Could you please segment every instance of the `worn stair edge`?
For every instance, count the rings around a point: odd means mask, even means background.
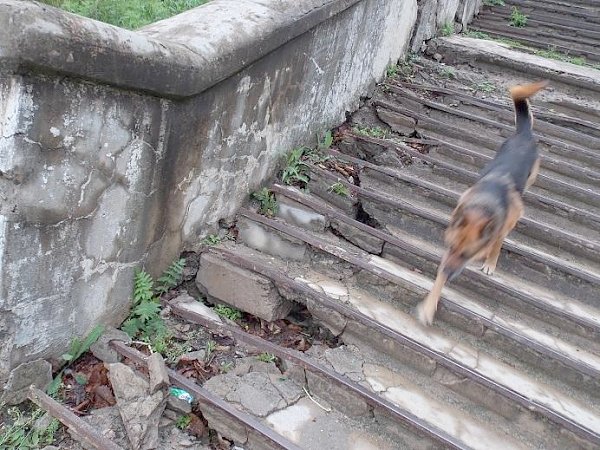
[[[519,404],[528,411],[540,413],[554,423],[574,433],[578,436],[588,441],[600,444],[600,434],[592,427],[586,427],[569,416],[569,410],[565,409],[563,414],[547,405],[549,392],[545,391],[536,391],[531,382],[526,380],[524,392],[516,387],[519,383],[508,383],[508,374],[513,370],[507,366],[502,371],[501,379],[495,378],[501,371],[492,371],[484,374],[477,365],[471,366],[455,355],[447,354],[437,349],[433,348],[427,343],[416,340],[414,336],[408,336],[394,329],[363,313],[334,300],[323,292],[316,291],[307,284],[290,278],[278,270],[247,259],[230,251],[221,249],[211,249],[233,264],[270,278],[276,284],[280,281],[309,298],[317,300],[320,305],[366,327],[370,330],[403,346],[427,357],[449,370],[459,375],[463,376],[492,391]],[[515,373],[511,375],[511,381],[524,379],[520,374]],[[570,399],[565,399],[565,404],[560,401],[556,404],[562,409],[567,404],[571,403]]]
[[[373,190],[363,188],[353,185],[329,172],[318,168],[313,167],[313,170],[320,175],[334,182],[339,182],[352,192],[356,193],[358,197],[367,200],[381,203],[400,211],[406,211],[414,215],[428,220],[440,227],[445,229],[448,223],[449,215],[441,213],[438,211],[421,207]],[[556,257],[520,243],[514,242],[509,236],[503,243],[502,251],[509,251],[523,257],[525,262],[532,260],[547,266],[558,271],[580,279],[594,285],[600,284],[600,274],[590,271],[586,267]]]
[[[499,135],[483,135],[469,129],[464,129],[430,116],[418,113],[411,109],[380,100],[373,101],[378,118],[393,130],[401,133],[403,129],[397,128],[395,121],[404,122],[412,122],[410,127],[429,138],[440,139],[440,135],[445,139],[452,138],[466,145],[474,146],[478,152],[485,150],[489,153],[495,153],[500,147],[502,143],[513,131],[501,130]],[[583,152],[580,153],[570,145],[558,146],[542,144],[539,148],[542,159],[542,168],[550,170],[556,173],[595,187],[600,184],[600,177],[597,168],[591,168],[587,166],[597,164],[599,160],[596,155]],[[502,136],[502,131],[507,134]]]
[[[530,74],[537,77],[545,78],[600,93],[600,71],[592,68],[583,67],[560,61],[550,60],[539,56],[526,54],[510,49],[508,45],[496,42],[455,35],[454,36],[437,39],[438,51],[445,54],[446,60],[470,61],[474,62],[479,61]]]
[[[594,31],[598,29],[598,24],[593,21],[580,20],[581,18],[570,17],[566,14],[559,14],[541,11],[530,10],[525,14],[528,16],[528,20],[534,20],[549,24],[563,24],[574,28],[578,27],[581,29]],[[512,10],[495,7],[493,7],[491,12],[504,15],[508,19]]]
[[[595,264],[594,270],[600,273],[597,263],[600,261],[600,243],[585,238],[583,233],[573,233],[555,225],[540,221],[534,218],[526,216],[519,220],[513,232],[512,239],[518,241],[515,237],[515,232],[528,239],[559,248],[561,252],[559,258],[567,260],[574,256],[581,262],[589,263],[590,266]],[[430,181],[418,177],[411,174],[402,172],[393,174],[365,165],[365,169],[372,171],[372,179],[380,179],[387,185],[391,187],[390,179],[406,186],[423,198],[434,201],[447,210],[449,215],[451,209],[456,205],[461,193]],[[392,197],[394,192],[387,192],[384,187],[381,191]],[[363,173],[363,185],[367,178],[369,174]],[[365,189],[373,189],[369,187]]]
[[[558,324],[565,326],[564,321],[570,322],[576,326],[570,326],[577,333],[580,327],[584,327],[583,337],[594,338],[600,336],[600,317],[597,313],[598,311],[571,299],[560,301],[549,295],[542,295],[538,292],[533,293],[525,291],[511,284],[506,283],[495,277],[490,277],[475,269],[467,267],[464,272],[468,278],[490,285],[490,289],[496,289],[514,298],[513,304],[519,305],[523,302],[533,307],[534,311],[538,311],[555,316]],[[416,246],[412,243],[378,229],[373,228],[348,216],[324,203],[318,202],[292,188],[278,185],[271,186],[274,193],[286,196],[331,219],[335,219],[383,241],[406,252],[412,254],[436,264],[440,261],[441,253],[431,253],[422,247]]]
[[[246,332],[239,328],[221,322],[217,323],[193,311],[183,308],[179,305],[170,303],[173,312],[184,319],[200,325],[216,333],[228,335],[247,345],[272,354],[283,360],[299,366],[311,372],[325,377],[332,383],[341,386],[373,407],[379,408],[392,416],[396,421],[425,435],[448,448],[457,449],[467,449],[472,448],[450,432],[439,428],[435,425],[420,418],[411,412],[388,400],[328,368],[312,360],[300,352],[283,347]],[[283,286],[286,280],[280,280],[279,286]],[[210,251],[218,255],[218,252]],[[288,287],[293,289],[293,285]]]

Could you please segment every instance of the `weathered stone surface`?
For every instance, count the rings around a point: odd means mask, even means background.
[[[127,333],[112,327],[106,327],[100,337],[90,348],[90,350],[95,357],[106,363],[116,363],[121,361],[121,357],[110,345],[110,341],[114,340],[123,342],[127,344],[131,342],[131,339]]]
[[[279,195],[277,198],[278,209],[276,215],[288,222],[309,230],[323,232],[327,224],[327,220],[324,216],[297,202],[283,195]]]
[[[411,51],[416,52],[420,51],[423,43],[436,35],[437,27],[437,18],[438,0],[422,0],[419,4],[418,15],[415,30],[412,36],[411,43]]]
[[[234,266],[214,255],[205,252],[201,258],[201,265],[196,280],[197,287],[207,295],[219,301],[223,302],[268,321],[284,318],[292,308],[292,303],[281,297],[270,280],[247,270]]]
[[[12,370],[4,387],[0,401],[0,405],[7,404],[16,404],[20,403],[28,398],[29,388],[32,384],[43,390],[52,380],[52,367],[50,363],[44,360],[36,360],[30,362],[24,363]]]
[[[353,243],[367,252],[379,255],[383,248],[383,240],[369,234],[363,232],[354,227],[348,225],[342,222],[336,220],[332,220],[331,223],[332,228],[338,231],[344,238]]]
[[[359,382],[363,380],[363,370],[362,372],[363,361],[350,349],[346,346],[341,346],[336,348],[326,350],[324,354],[325,358],[333,367],[335,371],[350,378],[352,381]]]
[[[242,216],[237,222],[237,226],[239,231],[238,240],[252,248],[256,249],[274,256],[278,256],[284,259],[304,260],[306,252],[306,245],[301,241],[283,235],[273,230],[268,229],[261,225]]]
[[[176,397],[172,395],[168,395],[167,404],[166,408],[179,414],[187,414],[191,412],[192,408],[191,404],[187,401]]]
[[[369,408],[366,402],[360,397],[341,386],[332,383],[324,377],[315,373],[307,371],[306,374],[309,389],[311,393],[325,400],[333,405],[343,413],[351,417],[359,417],[368,414]]]
[[[154,449],[158,447],[159,441],[159,422],[165,408],[167,397],[162,390],[151,394],[149,390],[149,383],[143,378],[137,374],[129,367],[120,363],[108,364],[109,372],[109,378],[117,401],[117,405],[131,445],[134,450]]]
[[[480,8],[483,4],[483,0],[459,0],[455,18],[457,22],[461,24],[463,30],[467,27],[467,26],[479,12]]]
[[[167,388],[170,384],[169,376],[166,365],[162,356],[160,353],[154,353],[148,357],[147,362],[150,379],[149,386],[149,391],[152,395],[159,390]]]

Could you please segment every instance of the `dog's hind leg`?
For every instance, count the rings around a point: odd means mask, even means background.
[[[516,225],[518,221],[522,216],[524,210],[522,201],[519,195],[516,191],[512,191],[510,198],[510,204],[507,216],[504,224],[497,239],[492,245],[481,269],[485,274],[490,275],[494,273],[500,253],[503,242],[506,237]]]

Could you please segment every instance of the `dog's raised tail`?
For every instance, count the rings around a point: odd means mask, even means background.
[[[517,133],[527,130],[531,130],[533,124],[533,120],[529,105],[528,98],[547,86],[550,83],[546,80],[545,80],[527,84],[514,86],[509,90],[514,103],[515,113],[515,118]]]

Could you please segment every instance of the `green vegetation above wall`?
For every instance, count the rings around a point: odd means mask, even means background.
[[[41,2],[63,9],[67,11],[124,28],[133,30],[154,22],[173,16],[187,10],[205,3],[209,0],[41,0]]]

